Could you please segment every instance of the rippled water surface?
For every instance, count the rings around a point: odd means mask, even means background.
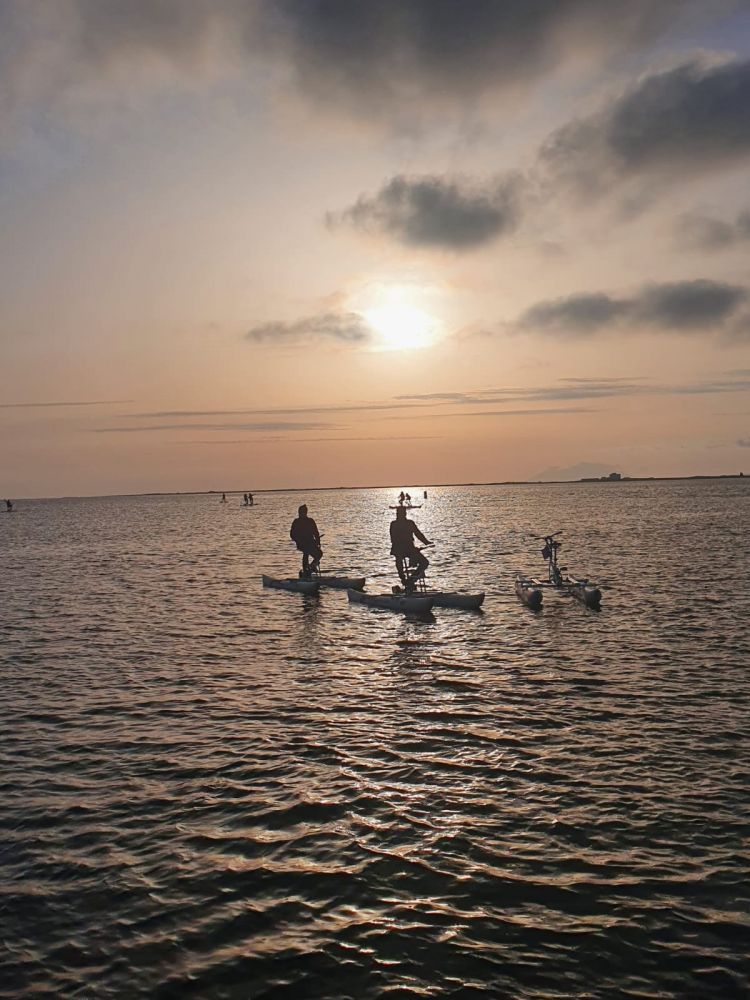
[[[260,588],[260,573],[296,571],[288,524],[304,498],[324,534],[327,567],[366,572],[370,591],[394,583],[386,539],[393,491],[260,494],[252,510],[205,495],[22,502],[0,521],[0,787],[0,996],[208,998],[531,997],[747,997],[750,930],[750,719],[750,483],[724,481],[434,489],[415,519],[436,544],[431,552],[433,584],[486,589],[482,613],[442,610],[422,619],[350,606],[341,591],[314,598]],[[543,570],[533,532],[565,528],[564,562],[603,585],[600,614],[551,593],[540,615],[523,608],[512,593],[515,570]]]

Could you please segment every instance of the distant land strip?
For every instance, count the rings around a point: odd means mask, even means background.
[[[616,486],[636,482],[668,482],[736,479],[750,481],[750,474],[740,472],[711,475],[623,477],[619,480],[588,478],[573,480],[513,480],[503,481],[426,483],[419,486],[418,490],[461,487],[505,486],[597,485]],[[222,494],[242,496],[247,490],[239,489],[214,490],[156,491],[139,493],[70,495],[57,497],[17,497],[15,502],[41,500],[94,499],[160,496],[218,496]],[[345,491],[361,491],[399,489],[399,484],[386,485],[297,487],[255,488],[250,491],[254,496],[283,493],[299,493]]]

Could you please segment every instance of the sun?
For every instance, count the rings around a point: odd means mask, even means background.
[[[410,350],[421,349],[431,345],[435,338],[435,322],[429,314],[419,308],[400,302],[391,302],[364,311],[363,315],[380,339],[379,350]]]

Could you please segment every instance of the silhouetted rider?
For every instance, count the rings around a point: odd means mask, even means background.
[[[429,565],[429,560],[415,546],[415,538],[427,546],[432,544],[421,532],[415,523],[406,517],[406,510],[403,506],[396,509],[396,519],[390,523],[391,553],[395,558],[398,574],[405,589],[412,589],[415,582],[423,576]],[[405,566],[407,562],[414,568],[408,575]]]
[[[303,552],[302,567],[303,574],[308,577],[318,569],[320,560],[323,554],[320,545],[320,535],[315,521],[308,516],[308,507],[303,504],[298,509],[298,516],[291,525],[290,536],[299,550]]]

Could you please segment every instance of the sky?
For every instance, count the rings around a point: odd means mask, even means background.
[[[0,0],[0,496],[21,497],[155,492],[571,479],[593,475],[672,476],[750,471],[750,0],[234,0]]]

